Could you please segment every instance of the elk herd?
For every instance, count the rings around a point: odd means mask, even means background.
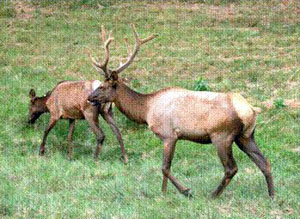
[[[96,137],[97,141],[94,157],[96,161],[100,153],[105,136],[99,124],[98,118],[99,113],[111,127],[119,142],[124,163],[128,161],[122,137],[114,119],[112,108],[112,102],[128,118],[138,123],[146,124],[149,128],[163,142],[162,183],[162,191],[166,192],[168,179],[177,188],[179,192],[187,196],[191,196],[190,189],[181,184],[171,173],[171,165],[175,150],[177,140],[187,140],[203,144],[212,144],[216,147],[217,153],[224,168],[224,175],[219,185],[212,195],[214,198],[220,196],[238,170],[232,151],[232,146],[234,142],[257,166],[263,174],[266,180],[269,196],[274,198],[274,188],[270,164],[257,147],[254,137],[256,122],[256,117],[260,109],[252,106],[240,95],[235,93],[222,93],[202,91],[192,91],[181,88],[165,88],[149,94],[138,93],[126,85],[120,75],[133,61],[142,45],[153,39],[157,35],[152,35],[144,39],[139,38],[134,25],[132,26],[135,42],[133,52],[125,39],[128,55],[127,61],[115,69],[109,68],[110,51],[109,46],[113,39],[110,32],[108,36],[102,26],[102,39],[105,51],[104,61],[97,61],[88,54],[93,65],[98,72],[104,76],[104,81],[95,80],[91,81],[63,81],[57,84],[52,90],[42,97],[37,97],[35,91],[31,88],[30,93],[29,123],[33,123],[45,112],[50,112],[50,119],[49,124],[45,131],[39,151],[40,155],[44,155],[46,139],[49,133],[59,119],[69,119],[68,154],[72,158],[72,140],[75,123],[77,119],[86,119]]]

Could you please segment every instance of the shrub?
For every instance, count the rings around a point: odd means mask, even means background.
[[[206,79],[205,81],[202,77],[199,77],[197,81],[195,82],[195,86],[194,90],[197,91],[209,91],[210,89],[209,83]]]
[[[282,108],[287,106],[284,104],[284,99],[283,98],[279,98],[279,99],[274,100],[274,105],[276,109]]]

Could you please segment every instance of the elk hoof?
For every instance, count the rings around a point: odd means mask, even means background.
[[[189,198],[192,198],[193,197],[191,193],[191,190],[189,188],[185,190],[181,193],[184,195]]]
[[[73,160],[73,155],[71,154],[72,155],[68,154],[68,158],[69,160]]]
[[[211,199],[215,199],[218,198],[219,194],[217,192],[213,192],[211,196],[213,198]]]
[[[45,150],[40,150],[39,153],[40,156],[44,156]]]
[[[127,156],[125,156],[123,157],[124,161],[124,164],[127,164],[128,163],[128,159]]]

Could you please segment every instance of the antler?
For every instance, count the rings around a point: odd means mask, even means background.
[[[106,34],[104,26],[101,27],[102,33],[102,41],[104,45],[105,53],[105,58],[103,64],[101,64],[99,60],[98,63],[90,54],[88,51],[88,55],[91,60],[93,65],[100,74],[103,74],[104,71],[104,76],[108,78],[110,75],[110,71],[107,67],[109,60],[109,55],[110,55],[109,51],[109,47],[110,43],[115,39],[112,37],[111,38],[112,31],[109,32],[109,36],[107,40],[105,40]]]
[[[127,51],[129,56],[127,60],[123,65],[121,62],[121,64],[115,71],[117,74],[121,72],[129,66],[133,61],[140,48],[141,45],[151,40],[157,36],[158,35],[152,35],[144,39],[140,39],[137,34],[136,29],[134,25],[132,25],[134,35],[136,43],[134,49],[135,50],[131,53],[128,43],[127,39],[124,39],[127,47]]]
[[[127,47],[127,51],[128,55],[127,61],[124,64],[120,63],[120,65],[116,70],[112,70],[107,67],[109,60],[109,44],[114,40],[111,36],[111,32],[110,30],[109,37],[106,41],[105,39],[106,35],[104,27],[102,25],[102,41],[104,45],[105,51],[105,58],[103,64],[101,64],[99,60],[98,63],[90,54],[88,51],[88,55],[97,71],[101,74],[105,73],[104,74],[105,77],[108,78],[111,76],[111,72],[119,73],[123,71],[125,69],[132,63],[142,44],[143,44],[151,40],[157,36],[158,35],[152,35],[144,39],[139,38],[134,25],[132,25],[134,35],[136,43],[135,44],[134,50],[135,51],[131,52],[130,47],[126,38],[124,40]]]

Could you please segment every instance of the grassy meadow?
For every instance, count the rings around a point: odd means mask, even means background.
[[[87,0],[67,1],[33,0],[29,1],[0,1],[0,197],[0,218],[227,218],[299,218],[300,206],[300,110],[285,107],[282,100],[300,98],[300,4],[297,0],[275,1],[227,1],[223,0],[191,1],[129,1]],[[239,171],[220,198],[212,201],[211,194],[219,184],[224,172],[213,145],[202,145],[186,141],[178,141],[171,171],[185,185],[191,188],[194,197],[190,199],[183,197],[169,181],[167,195],[161,193],[162,175],[161,171],[162,155],[162,143],[147,127],[130,121],[115,108],[115,118],[122,133],[129,158],[128,165],[123,164],[118,143],[109,127],[101,117],[100,124],[107,136],[98,163],[93,160],[96,140],[86,121],[79,121],[75,126],[72,161],[67,158],[67,143],[68,121],[60,120],[48,136],[45,157],[39,157],[38,152],[44,130],[48,124],[49,114],[45,114],[32,126],[27,125],[30,89],[35,88],[39,97],[53,88],[61,80],[103,79],[93,68],[86,54],[87,49],[95,56],[102,57],[104,53],[99,35],[101,25],[113,30],[115,40],[111,45],[111,67],[117,66],[120,61],[125,61],[127,53],[123,38],[127,36],[132,46],[133,38],[130,23],[135,23],[141,38],[154,33],[160,34],[157,38],[144,45],[132,65],[121,74],[128,79],[128,84],[137,91],[146,93],[170,86],[178,86],[193,90],[197,84],[212,91],[241,93],[250,103],[263,109],[257,120],[256,139],[261,150],[271,163],[276,193],[275,199],[271,201],[268,196],[266,183],[262,174],[250,159],[234,145],[234,154]],[[268,109],[262,103],[269,100],[275,102],[275,107]]]

